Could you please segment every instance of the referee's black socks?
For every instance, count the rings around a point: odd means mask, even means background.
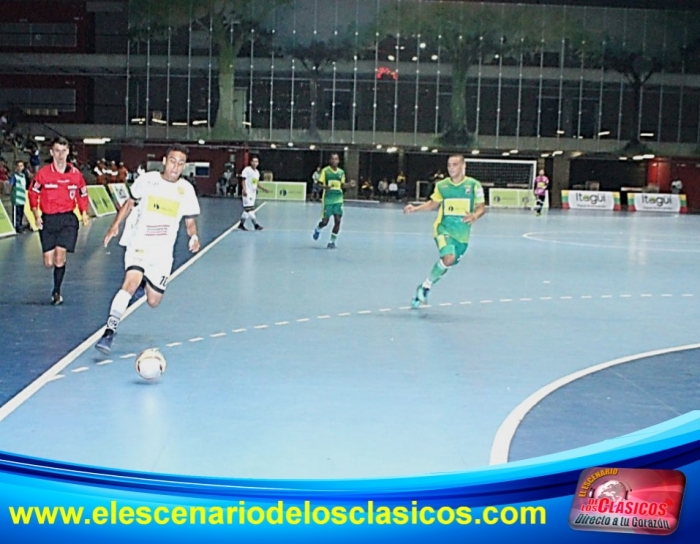
[[[60,294],[63,281],[65,274],[65,264],[61,267],[55,266],[53,270],[54,282],[54,286],[53,293],[58,293]]]

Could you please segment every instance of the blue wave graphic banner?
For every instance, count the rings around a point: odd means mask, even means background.
[[[683,472],[687,481],[677,530],[664,538],[664,542],[695,542],[700,531],[700,517],[694,513],[700,505],[700,412],[693,412],[653,428],[590,447],[550,456],[460,473],[370,480],[277,480],[224,479],[118,471],[0,453],[0,531],[5,542],[43,542],[69,539],[73,542],[193,542],[402,542],[520,542],[617,542],[637,536],[573,530],[567,522],[581,472],[592,467],[674,469]]]

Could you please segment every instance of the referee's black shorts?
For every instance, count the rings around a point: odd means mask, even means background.
[[[67,252],[74,252],[77,240],[79,222],[77,216],[72,212],[64,212],[66,213],[48,214],[42,214],[43,227],[40,231],[40,238],[43,253],[53,250],[57,247],[65,248]]]

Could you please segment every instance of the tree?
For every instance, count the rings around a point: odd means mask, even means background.
[[[648,39],[633,32],[626,32],[626,39],[591,30],[582,30],[574,47],[588,66],[619,73],[633,92],[632,117],[624,123],[622,137],[628,141],[620,152],[631,155],[643,155],[652,151],[647,145],[640,141],[640,121],[642,117],[642,96],[644,88],[655,75],[661,73],[693,73],[693,58],[699,49],[700,41],[697,31],[700,19],[696,12],[667,11],[653,23],[657,31],[656,36]],[[700,56],[695,56],[696,60],[700,60]]]
[[[448,125],[439,140],[444,144],[470,146],[474,143],[474,136],[469,127],[467,112],[467,84],[471,68],[480,62],[489,64],[498,55],[510,55],[535,49],[540,36],[539,28],[527,23],[542,15],[541,8],[530,6],[503,6],[472,3],[440,2],[421,3],[397,0],[384,9],[377,28],[389,29],[389,34],[414,37],[420,36],[420,41],[425,44],[424,51],[435,56],[439,55],[440,61],[450,65],[452,86],[450,100],[450,113]],[[558,23],[553,16],[547,24],[549,31]]]
[[[639,121],[641,113],[641,103],[642,91],[645,85],[655,73],[661,71],[664,66],[664,57],[651,55],[634,48],[627,47],[617,40],[609,40],[602,59],[603,68],[607,70],[614,70],[623,76],[629,84],[633,92],[633,113],[631,121],[628,125],[625,137],[628,141],[626,148],[632,152],[641,151],[648,151],[639,139],[640,133]]]
[[[244,44],[255,37],[257,29],[262,28],[271,12],[289,3],[289,0],[129,0],[129,17],[132,34],[142,38],[161,39],[168,33],[196,22],[209,29],[211,24],[211,36],[218,59],[218,78],[219,104],[214,125],[214,134],[218,137],[240,137],[243,119],[239,119],[234,105],[235,73],[236,60]]]
[[[314,39],[307,43],[290,43],[285,48],[285,53],[300,61],[308,73],[310,80],[310,90],[311,108],[308,134],[312,139],[320,140],[321,136],[317,128],[317,119],[319,80],[321,74],[325,68],[340,60],[348,57],[352,52],[349,40],[331,40],[325,41]]]

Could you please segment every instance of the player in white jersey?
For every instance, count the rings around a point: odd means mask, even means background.
[[[185,218],[190,251],[197,252],[200,248],[195,217],[201,212],[192,184],[180,176],[187,161],[188,149],[178,143],[168,148],[165,155],[163,172],[148,172],[138,177],[131,188],[132,197],[124,203],[105,236],[104,243],[105,248],[111,239],[118,235],[121,223],[126,219],[126,225],[119,244],[126,247],[125,258],[125,276],[122,286],[112,301],[105,331],[96,345],[97,349],[106,354],[110,353],[112,341],[121,318],[135,294],[139,291],[145,292],[148,304],[152,307],[158,306],[164,294],[172,268],[173,250],[181,219]]]
[[[245,222],[249,217],[252,220],[255,230],[263,230],[263,228],[257,221],[254,209],[258,189],[269,194],[269,190],[259,185],[260,178],[260,174],[258,170],[259,160],[257,156],[251,156],[249,166],[245,167],[239,177],[241,178],[243,211],[238,229],[246,231]]]

